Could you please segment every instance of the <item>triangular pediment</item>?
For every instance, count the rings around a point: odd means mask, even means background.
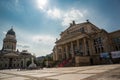
[[[87,34],[93,33],[100,32],[101,29],[100,29],[90,22],[85,22],[77,24],[73,23],[75,24],[70,24],[70,25],[66,30],[61,33],[61,37],[65,35],[69,35],[80,32],[83,33],[89,33]]]

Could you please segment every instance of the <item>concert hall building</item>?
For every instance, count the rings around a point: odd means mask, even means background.
[[[56,40],[56,44],[53,49],[53,60],[58,62],[60,63],[61,61],[61,65],[58,66],[76,66],[85,65],[98,64],[105,63],[101,59],[100,55],[103,53],[109,53],[113,51],[120,51],[120,30],[115,31],[111,32],[110,33],[103,29],[101,29],[92,23],[88,20],[87,21],[82,23],[76,24],[74,20],[70,25],[65,31],[61,32],[60,37],[60,39]]]

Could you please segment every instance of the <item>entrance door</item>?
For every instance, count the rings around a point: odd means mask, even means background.
[[[93,59],[91,57],[90,60],[91,65],[93,65]]]
[[[23,61],[21,61],[21,68],[23,68]]]
[[[9,59],[9,68],[12,68],[12,60],[14,59],[10,58]]]

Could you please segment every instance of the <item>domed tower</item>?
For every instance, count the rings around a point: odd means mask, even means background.
[[[9,31],[8,29],[8,31],[5,38],[4,37],[3,44],[3,50],[11,51],[15,51],[16,49],[16,44],[17,42],[15,33],[12,27]]]

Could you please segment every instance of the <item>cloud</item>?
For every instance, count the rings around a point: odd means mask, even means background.
[[[37,0],[37,2],[38,8],[46,14],[47,14],[49,18],[57,20],[55,19],[57,19],[61,21],[61,25],[64,26],[64,27],[70,25],[68,24],[74,20],[77,22],[79,22],[83,19],[84,19],[88,12],[87,10],[81,10],[72,8],[68,10],[61,10],[58,8],[54,6],[50,6],[50,4],[48,0]]]
[[[27,31],[16,27],[15,29],[17,41],[17,49],[19,49],[21,51],[25,49],[32,53],[35,53],[37,57],[38,56],[45,56],[46,54],[50,54],[52,51],[53,47],[55,44],[56,36],[48,34],[40,34],[38,33],[34,34],[36,33],[27,32]]]
[[[30,48],[30,45],[21,43],[17,43],[17,47],[21,48],[26,49]]]
[[[4,32],[2,33],[6,35],[7,32],[6,31],[2,31]]]
[[[62,19],[62,26],[68,26],[70,24],[68,23],[72,23],[70,22],[74,20],[77,22],[78,22],[83,18],[84,18],[87,12],[86,10],[82,11],[81,11],[77,9],[72,9],[70,10],[65,13],[64,14],[63,18]]]
[[[38,43],[45,45],[47,45],[51,44],[55,42],[55,37],[48,35],[37,35],[32,37],[33,42]]]
[[[83,20],[86,16],[88,12],[87,10],[83,10],[73,9],[73,8],[67,11],[66,9],[66,11],[58,9],[59,8],[55,8],[51,9],[44,9],[44,11],[48,16],[49,18],[57,20],[55,19],[57,19],[61,21],[61,25],[64,26],[64,27],[69,25],[69,23],[71,23],[74,19],[74,21],[79,22]]]
[[[37,56],[40,55],[44,56],[42,55],[46,56],[44,55],[49,54],[52,52],[53,47],[55,44],[56,37],[55,36],[47,35],[49,34],[45,35],[33,35],[31,40],[32,44],[31,42],[32,48],[32,50],[37,53]]]
[[[55,8],[53,9],[49,9],[47,12],[48,16],[50,16],[52,18],[57,19],[55,18],[60,19],[61,17],[61,11],[59,9]]]
[[[79,22],[83,20],[87,15],[88,11],[87,10],[83,10],[73,9],[73,8],[67,11],[61,10],[57,8],[53,8],[55,9],[50,9],[47,11],[46,12],[49,17],[53,19],[59,19],[61,21],[61,25],[64,26],[64,27],[69,25],[69,23],[71,23],[74,19],[74,21]]]

